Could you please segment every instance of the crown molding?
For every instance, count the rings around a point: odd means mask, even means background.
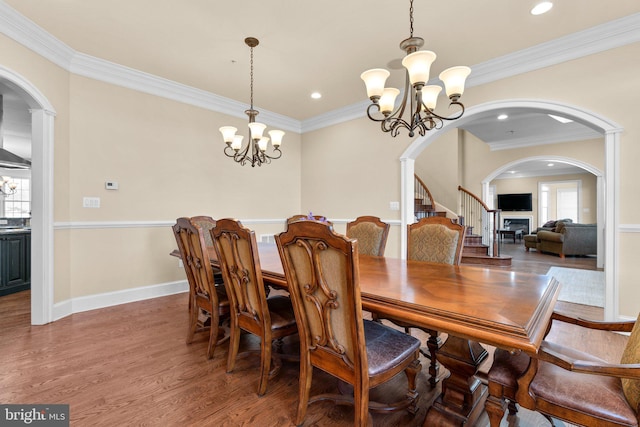
[[[0,32],[10,38],[28,48],[62,68],[68,70],[72,59],[76,52],[64,43],[12,8],[3,1],[0,0]]]
[[[240,102],[101,59],[77,52],[16,11],[0,0],[0,32],[59,66],[75,74],[142,92],[166,98],[240,118],[245,118],[243,112],[248,106]],[[525,49],[515,52],[472,66],[472,73],[467,82],[467,87],[477,86],[611,49],[640,41],[640,12]],[[367,100],[301,121],[262,109],[261,114],[270,124],[293,132],[304,133],[366,116]]]

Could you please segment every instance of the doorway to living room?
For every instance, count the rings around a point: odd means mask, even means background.
[[[413,212],[414,195],[413,180],[415,172],[415,161],[422,151],[438,138],[450,130],[487,115],[501,113],[507,110],[535,111],[560,115],[571,119],[598,132],[602,136],[604,143],[604,167],[600,170],[588,165],[581,165],[579,161],[573,162],[597,176],[598,194],[607,194],[607,203],[598,203],[598,232],[602,239],[602,254],[605,277],[605,319],[616,319],[619,314],[619,304],[618,287],[619,275],[616,261],[618,244],[619,177],[620,139],[623,129],[613,121],[577,107],[550,101],[526,99],[494,101],[468,108],[465,116],[452,123],[445,123],[442,128],[415,140],[400,156],[401,168],[401,231],[401,245],[406,245],[406,226],[414,221]],[[486,199],[489,183],[494,176],[488,176],[483,181],[482,198]],[[575,159],[567,159],[571,162]]]

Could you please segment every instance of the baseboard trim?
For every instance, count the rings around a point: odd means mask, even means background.
[[[154,285],[134,288],[92,295],[74,298],[54,304],[53,311],[53,320],[55,321],[73,314],[133,302],[165,296],[181,293],[188,292],[188,282],[185,280],[177,281]]]

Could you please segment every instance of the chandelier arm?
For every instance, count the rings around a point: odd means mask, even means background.
[[[280,149],[275,147],[273,147],[273,152],[278,154],[276,155],[270,155],[265,152],[262,153],[265,159],[269,159],[269,161],[270,163],[270,160],[274,160],[279,159],[282,155],[282,153]]]
[[[441,116],[436,113],[423,104],[425,111],[428,111],[428,115],[436,118],[440,120],[446,120],[450,121],[458,119],[463,115],[465,111],[465,107],[461,102],[457,101],[451,101],[448,108],[450,108],[454,105],[461,109],[458,113],[452,116],[444,117],[446,116]]]

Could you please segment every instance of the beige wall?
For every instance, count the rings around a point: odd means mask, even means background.
[[[366,213],[390,220],[399,220],[400,212],[390,210],[389,201],[400,201],[400,156],[413,141],[405,135],[394,138],[380,132],[379,126],[364,117],[304,134],[287,133],[283,144],[284,158],[264,168],[241,167],[223,156],[218,127],[225,124],[244,126],[243,120],[70,74],[0,34],[1,65],[15,71],[34,84],[55,107],[55,223],[96,223],[169,221],[180,215],[209,214],[215,217],[234,216],[243,219],[285,218],[293,213],[311,211],[334,218],[352,218]],[[640,42],[635,44],[468,89],[463,99],[468,106],[504,99],[543,99],[577,106],[614,121],[624,128],[620,145],[620,220],[622,224],[640,224],[640,199],[637,194],[640,125],[633,107],[640,96],[640,74],[631,58],[640,58]],[[123,228],[96,227],[87,229],[70,227],[55,230],[55,302],[77,297],[168,282],[183,276],[167,253],[175,246],[168,228],[146,226]],[[486,145],[470,144],[468,135],[450,132],[423,152],[418,163],[421,171],[433,171],[437,199],[452,203],[458,183],[479,194],[481,181],[500,166],[525,154],[510,149],[488,155]],[[640,287],[636,286],[634,260],[640,252],[640,233],[624,232],[620,237],[620,315],[635,316],[640,310]],[[596,167],[603,167],[604,154],[590,141],[574,146],[559,144],[527,149],[530,153],[562,152],[573,157],[589,149],[600,156],[591,160]],[[400,256],[399,227],[392,227],[387,255]],[[82,196],[102,197],[101,209],[82,209]],[[257,233],[276,232],[282,225],[255,223]],[[105,180],[118,180],[121,189],[111,193],[103,189]]]

